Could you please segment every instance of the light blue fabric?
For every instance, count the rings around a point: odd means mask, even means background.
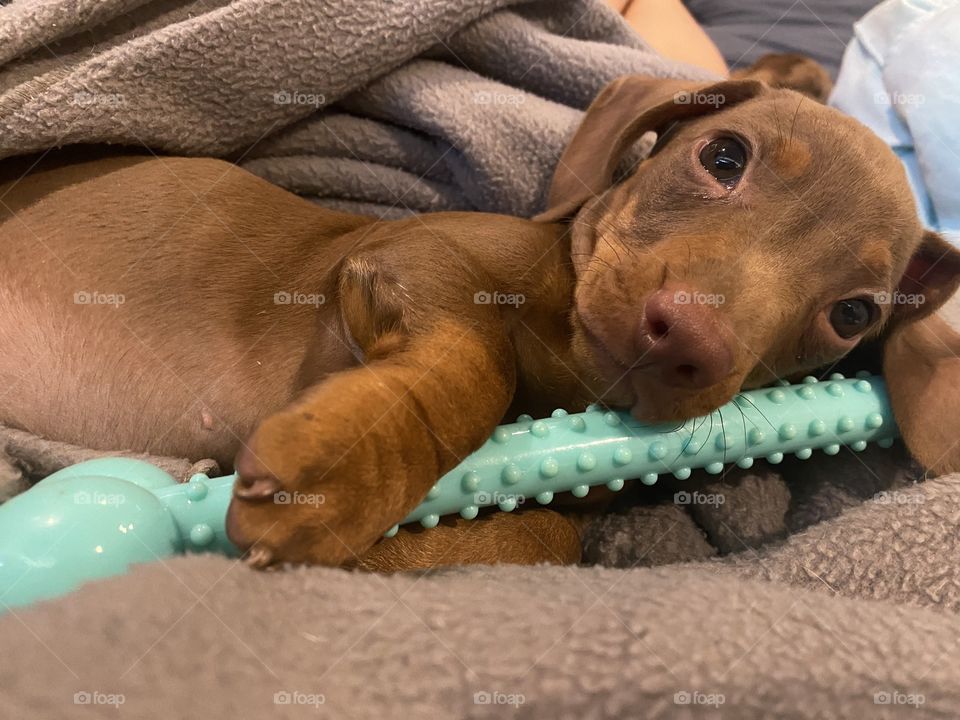
[[[830,104],[866,124],[890,145],[903,161],[916,197],[920,214],[927,226],[940,231],[954,244],[960,246],[960,0],[886,0],[854,25],[854,39],[847,48]]]

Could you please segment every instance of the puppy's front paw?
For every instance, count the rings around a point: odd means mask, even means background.
[[[246,551],[247,563],[258,568],[281,562],[339,565],[356,558],[370,547],[384,530],[399,519],[386,516],[375,501],[362,504],[364,480],[376,475],[375,454],[361,431],[325,423],[309,413],[286,411],[265,420],[238,455],[234,466],[238,475],[227,517],[227,534],[236,547]]]

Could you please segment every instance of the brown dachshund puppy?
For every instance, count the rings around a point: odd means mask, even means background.
[[[388,222],[326,211],[222,161],[126,157],[40,170],[0,186],[0,421],[54,438],[108,450],[125,448],[197,458],[211,456],[240,472],[228,518],[229,534],[257,567],[287,561],[397,568],[456,562],[575,560],[580,556],[576,523],[549,509],[493,514],[485,521],[450,521],[377,543],[383,532],[414,509],[439,477],[480,445],[507,413],[572,409],[599,400],[650,421],[680,420],[712,411],[743,388],[799,375],[842,357],[867,338],[885,340],[885,369],[895,411],[908,446],[933,471],[960,470],[959,339],[931,315],[960,283],[960,253],[921,227],[901,164],[885,144],[855,121],[791,92],[746,79],[693,88],[678,82],[629,77],[614,82],[596,99],[558,167],[548,212],[536,221],[472,213],[444,213]],[[617,183],[617,166],[639,137],[650,130],[659,134],[652,155]],[[279,490],[324,501],[275,504]]]

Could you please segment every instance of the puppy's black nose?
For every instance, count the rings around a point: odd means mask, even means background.
[[[662,381],[669,386],[688,389],[702,389],[716,384],[732,372],[734,365],[734,354],[721,321],[721,315],[718,307],[722,302],[722,296],[710,295],[692,290],[663,288],[652,294],[646,301],[638,335],[639,364],[651,364],[658,368]]]

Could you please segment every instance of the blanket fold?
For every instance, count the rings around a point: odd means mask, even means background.
[[[344,200],[375,214],[463,209],[531,215],[542,209],[549,177],[584,108],[604,84],[624,73],[706,78],[705,72],[668,61],[648,49],[620,18],[595,0],[566,0],[562,3],[483,0],[378,2],[241,0],[229,3],[46,0],[38,3],[15,3],[0,14],[0,96],[0,158],[75,143],[122,144],[155,152],[228,157],[293,191],[338,208]]]
[[[616,570],[597,568],[461,568],[432,574],[385,577],[318,568],[256,574],[224,558],[198,557],[145,566],[128,577],[88,585],[67,601],[48,603],[0,619],[7,657],[25,668],[21,673],[0,667],[4,683],[0,712],[5,717],[89,717],[92,710],[108,718],[110,695],[122,700],[122,712],[135,717],[337,717],[500,718],[508,712],[527,718],[734,718],[952,718],[960,704],[960,618],[951,612],[848,598],[778,584],[721,576],[696,568]],[[76,693],[101,693],[103,707],[91,708],[71,702]]]

